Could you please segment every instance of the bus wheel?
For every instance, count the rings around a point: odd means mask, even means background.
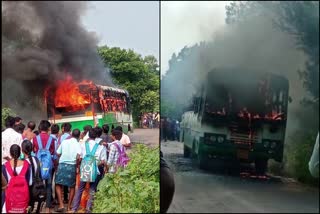
[[[267,171],[268,165],[268,159],[256,159],[255,162],[255,168],[256,174],[261,175],[265,175]]]
[[[190,157],[191,153],[190,149],[185,145],[184,146],[184,151],[183,149],[184,153],[184,156],[185,158]]]
[[[208,164],[207,160],[208,162],[207,158],[206,158],[202,155],[204,154],[198,153],[197,158],[197,164],[199,168],[204,170],[208,169]]]
[[[183,142],[184,142],[184,131],[181,131],[180,137],[180,141]]]
[[[208,160],[203,152],[202,153],[198,147],[198,154],[196,154],[195,149],[195,143],[194,143],[192,151],[192,155],[195,162],[198,167],[198,168],[203,169],[203,170],[208,169]]]

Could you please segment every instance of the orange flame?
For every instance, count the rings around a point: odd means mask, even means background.
[[[92,82],[88,81],[85,80],[79,83],[75,82],[70,75],[67,75],[65,80],[59,80],[57,84],[57,88],[55,94],[54,103],[55,101],[55,107],[68,107],[70,112],[71,111],[83,110],[86,104],[90,104],[91,102],[90,98],[90,94],[84,94],[80,93],[79,85],[85,85],[92,86],[93,84]]]

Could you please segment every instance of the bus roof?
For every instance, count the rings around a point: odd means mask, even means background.
[[[97,87],[103,90],[114,91],[120,93],[128,94],[129,93],[125,90],[109,86],[97,85]]]
[[[262,77],[269,76],[273,87],[280,88],[288,89],[289,87],[289,83],[288,79],[284,76],[279,74],[277,74],[270,72],[262,72],[250,70],[246,70],[237,68],[218,68],[211,70],[208,74],[208,81],[211,81],[218,82],[222,79],[223,79],[228,82],[231,80],[231,81],[242,82],[248,82],[252,81],[257,80]]]

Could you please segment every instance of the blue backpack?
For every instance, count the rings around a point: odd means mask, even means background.
[[[40,162],[40,166],[41,176],[43,180],[49,179],[51,177],[51,173],[53,166],[52,160],[52,156],[49,150],[51,144],[53,139],[52,136],[50,136],[44,150],[40,136],[39,134],[37,137],[38,147],[39,145],[39,150],[37,153],[37,158],[38,158]]]
[[[98,143],[95,144],[91,152],[90,151],[88,142],[85,142],[86,151],[86,155],[84,157],[81,162],[80,169],[80,181],[85,182],[95,182],[98,173],[97,169],[97,165],[95,157],[95,153],[99,145]]]

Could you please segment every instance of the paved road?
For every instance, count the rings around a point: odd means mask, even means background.
[[[159,133],[159,129],[157,128],[153,129],[134,129],[134,131],[133,132],[128,134],[128,135],[130,138],[131,142],[136,143],[143,143],[149,146],[155,147],[159,146],[159,138],[160,140]]]
[[[212,213],[220,212],[261,213],[265,212],[280,213],[319,213],[319,189],[307,187],[291,179],[278,177],[273,177],[269,180],[261,180],[246,178],[241,178],[239,174],[235,175],[229,174],[225,172],[219,173],[211,171],[203,171],[194,166],[189,158],[183,158],[183,144],[175,141],[170,141],[166,142],[161,142],[161,149],[164,153],[164,157],[174,172],[176,187],[176,191],[171,205],[168,211],[170,213],[175,213],[208,212]]]

